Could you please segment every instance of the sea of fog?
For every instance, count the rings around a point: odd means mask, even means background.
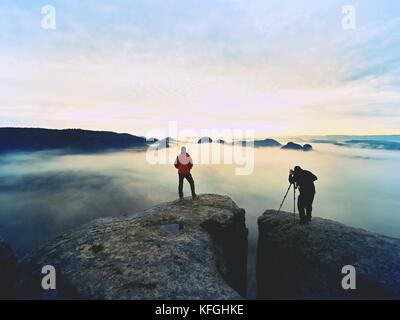
[[[177,199],[177,173],[172,164],[151,164],[147,152],[131,150],[120,152],[110,152],[99,154],[66,154],[54,152],[15,153],[0,156],[0,236],[10,243],[17,255],[23,255],[61,233],[98,217],[115,216],[133,213],[164,201],[171,201]],[[265,210],[278,207],[288,186],[288,170],[297,164],[318,175],[313,215],[331,219],[356,227],[400,238],[400,151],[376,150],[338,146],[322,143],[314,145],[313,152],[287,151],[274,148],[255,148],[251,150],[242,149],[242,158],[231,164],[216,163],[196,164],[192,172],[196,185],[197,193],[215,193],[229,195],[238,205],[246,210],[246,223],[249,229],[249,288],[254,287],[254,266],[257,236],[257,219]],[[247,157],[255,163],[250,175],[237,175],[237,168],[243,167],[243,160]],[[198,145],[188,145],[188,152],[200,162],[201,157]],[[171,148],[163,151],[168,158],[159,157],[160,163],[164,159],[174,160],[177,149]],[[282,209],[288,211],[293,211],[293,195],[291,192]],[[218,152],[223,148],[233,148],[213,145],[211,152]],[[189,196],[189,187],[185,181],[184,194]],[[219,162],[225,162],[222,156]]]

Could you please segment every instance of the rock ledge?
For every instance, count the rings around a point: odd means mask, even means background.
[[[53,265],[57,271],[57,292],[49,298],[119,299],[241,299],[239,292],[244,294],[246,285],[247,245],[247,230],[245,226],[245,213],[229,197],[205,193],[197,202],[187,198],[182,201],[176,201],[162,204],[130,216],[100,219],[59,237],[27,258],[25,262],[25,276],[31,297],[46,298],[41,291],[31,289],[40,287],[41,267],[47,264]]]
[[[363,230],[350,227],[330,220],[315,217],[310,225],[303,226],[293,222],[293,214],[284,212],[277,214],[275,210],[268,210],[258,219],[259,231],[257,268],[257,277],[258,283],[257,292],[258,298],[290,299],[400,299],[400,240],[384,236]],[[341,272],[344,265],[353,265],[356,270],[356,290],[342,290],[341,281],[344,276]]]

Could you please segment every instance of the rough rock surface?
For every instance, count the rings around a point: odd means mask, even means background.
[[[99,219],[76,230],[61,236],[26,259],[26,287],[31,288],[31,297],[38,296],[47,298],[40,289],[35,292],[32,288],[39,288],[42,275],[40,273],[41,267],[46,264],[53,265],[57,271],[57,293],[52,298],[120,299],[241,299],[239,292],[245,292],[247,257],[247,230],[245,226],[244,212],[227,196],[205,194],[197,201],[186,198],[182,201],[176,201],[159,205],[131,216],[113,218]]]
[[[258,298],[289,299],[367,299],[400,298],[400,240],[380,235],[363,230],[350,227],[333,221],[315,217],[310,225],[301,225],[293,222],[293,214],[282,212],[277,215],[275,210],[268,210],[258,220],[259,232],[257,268],[257,292]],[[356,290],[343,290],[341,284],[344,275],[341,271],[344,265],[353,265],[356,270]]]
[[[17,262],[13,252],[6,242],[0,238],[0,299],[11,299],[16,298],[16,292],[17,270]]]

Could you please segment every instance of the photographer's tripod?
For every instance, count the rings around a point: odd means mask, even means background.
[[[296,206],[296,187],[294,183],[292,183],[291,183],[288,188],[286,192],[279,208],[277,212],[278,215],[280,211],[287,196],[292,185],[293,184],[294,196],[293,201],[293,218],[295,222]]]

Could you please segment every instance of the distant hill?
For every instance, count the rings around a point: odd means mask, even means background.
[[[200,144],[207,143],[211,143],[214,141],[209,137],[203,137],[199,139],[197,143]]]
[[[368,139],[364,137],[360,139],[343,140],[321,139],[316,139],[312,140],[313,143],[317,143],[332,144],[338,146],[352,147],[356,147],[368,149],[393,150],[400,150],[400,136],[387,136],[386,141],[380,136],[375,136],[381,139]],[[370,137],[375,137],[374,135]]]
[[[156,140],[152,146],[156,148],[156,150],[158,150],[166,148],[170,148],[172,144],[172,146],[177,145],[178,141],[175,139],[170,137],[166,137],[166,138],[160,140]]]
[[[400,150],[400,142],[392,141],[372,140],[348,140],[344,142],[349,145],[354,145],[358,146],[362,148],[376,149],[395,150]]]
[[[257,140],[239,141],[238,141],[234,143],[238,145],[246,146],[250,143],[252,143],[254,147],[280,147],[281,145],[281,143],[277,142],[279,141],[269,138],[262,140]]]
[[[302,146],[299,144],[292,142],[288,142],[287,144],[281,147],[281,149],[288,150],[297,150],[306,151],[310,151],[312,150],[312,146],[310,144],[306,144],[303,146]]]
[[[286,145],[282,146],[282,149],[293,150],[301,150],[304,148],[299,144],[291,142],[288,142]]]
[[[259,147],[278,147],[282,145],[277,141],[273,139],[267,138],[268,139],[260,140],[255,140],[254,142],[254,146]]]
[[[61,130],[37,128],[0,128],[0,152],[15,151],[35,151],[42,150],[65,149],[73,151],[99,151],[107,149],[121,149],[137,147],[144,147],[148,145],[146,138],[123,133],[124,134],[105,131],[94,131],[78,129],[65,129]]]
[[[318,139],[314,139],[310,141],[313,143],[330,144],[332,144],[340,146],[345,145],[341,142],[339,142],[335,140]]]
[[[385,141],[395,141],[400,142],[400,135],[328,135],[326,136],[302,136],[302,138],[308,141],[318,140],[323,141],[336,141],[357,140],[364,140]]]

